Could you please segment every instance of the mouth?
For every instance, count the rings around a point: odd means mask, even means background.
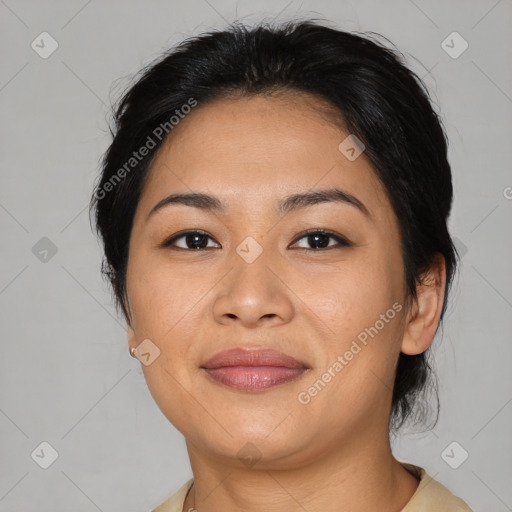
[[[310,369],[307,365],[284,353],[269,349],[248,350],[238,348],[220,352],[204,363],[201,367],[214,381],[234,389],[250,392],[263,390],[295,380],[301,376]]]

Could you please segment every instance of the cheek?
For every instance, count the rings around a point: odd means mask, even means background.
[[[195,410],[189,395],[182,390],[193,389],[194,370],[189,351],[191,346],[190,341],[198,327],[197,304],[201,296],[208,292],[207,282],[198,275],[191,275],[177,272],[155,258],[147,256],[142,252],[131,255],[127,272],[127,283],[128,297],[134,321],[134,328],[138,343],[145,339],[149,339],[161,350],[159,355],[149,366],[141,365],[148,388],[155,402],[163,413],[180,431],[195,420],[188,413]]]
[[[193,318],[195,310],[203,295],[208,291],[209,286],[204,272],[181,272],[179,266],[172,266],[160,255],[149,255],[141,251],[130,256],[127,274],[127,282],[128,296],[135,323],[136,330],[142,335],[163,341],[168,338],[173,336],[173,331],[177,332],[183,329],[189,318]]]
[[[314,279],[309,282],[309,293],[311,308],[323,320],[328,323],[336,337],[345,340],[355,336],[363,329],[371,326],[397,302],[402,303],[403,299],[402,291],[403,285],[401,262],[386,255],[382,257],[363,257],[347,261],[345,266],[320,278],[317,274]],[[394,315],[396,311],[390,311]]]
[[[310,303],[314,304],[311,308],[329,327],[329,334],[324,338],[322,364],[315,376],[314,380],[325,375],[325,380],[331,379],[330,390],[324,397],[330,396],[334,400],[348,400],[354,408],[358,407],[357,400],[352,403],[352,397],[364,396],[372,402],[372,395],[377,402],[386,391],[386,387],[392,387],[394,375],[394,368],[400,349],[400,343],[403,332],[401,320],[404,310],[402,263],[398,251],[383,251],[368,252],[359,258],[348,261],[344,267],[319,280],[317,275],[316,285],[311,282],[314,293]],[[337,377],[332,379],[323,373],[329,370]]]
[[[160,356],[150,365],[143,368],[147,381],[152,393],[162,389],[179,391],[179,386],[173,378],[186,385],[195,371],[193,350],[194,346],[193,341],[204,323],[204,298],[212,287],[213,277],[207,278],[208,274],[202,271],[192,272],[180,271],[177,265],[171,266],[162,255],[148,254],[141,250],[131,254],[127,271],[127,283],[128,297],[134,323],[135,334],[139,343],[148,337],[160,350]]]
[[[374,273],[359,274],[353,273],[350,279],[332,283],[331,293],[324,312],[331,314],[330,334],[322,339],[322,354],[315,372],[303,385],[299,399],[311,416],[321,418],[334,429],[351,428],[352,422],[367,421],[381,413],[385,416],[393,387],[395,365],[399,354],[402,331],[400,320],[403,310],[402,303],[391,294],[389,283],[382,278],[374,284],[367,278]]]

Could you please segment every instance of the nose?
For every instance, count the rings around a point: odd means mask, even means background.
[[[254,328],[262,325],[275,326],[289,322],[293,316],[294,309],[291,295],[293,295],[283,278],[284,272],[280,271],[278,256],[273,254],[268,250],[264,250],[260,256],[250,263],[246,261],[236,253],[232,259],[233,268],[222,281],[222,285],[218,289],[213,309],[215,320],[219,323],[228,325],[238,323],[247,328]]]

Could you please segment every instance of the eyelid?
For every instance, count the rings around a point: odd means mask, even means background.
[[[303,238],[309,235],[318,233],[332,238],[338,242],[338,246],[349,247],[353,245],[352,242],[342,235],[330,230],[322,228],[312,228],[299,233],[296,237],[292,244],[293,245]],[[323,250],[327,250],[333,248],[337,246],[333,246],[329,248],[319,249],[309,249],[301,248],[299,249],[307,250],[315,252],[320,252]]]
[[[337,245],[321,249],[298,248],[301,250],[319,252],[338,247],[349,247],[354,246],[352,242],[342,235],[330,230],[322,228],[311,228],[298,233],[291,245],[295,244],[302,239],[312,234],[322,234],[336,240]],[[216,241],[214,237],[204,230],[198,229],[187,229],[176,233],[164,241],[161,245],[164,248],[172,247],[178,250],[198,252],[199,249],[185,249],[180,247],[176,247],[172,245],[176,240],[189,234],[197,234],[205,236],[209,238],[222,247],[220,243]],[[200,249],[200,250],[212,249],[212,247]]]
[[[216,241],[214,237],[207,232],[203,230],[199,229],[185,229],[174,234],[170,237],[166,239],[162,242],[161,247],[166,248],[173,247],[179,250],[188,251],[199,251],[196,249],[184,249],[179,247],[175,247],[172,245],[176,240],[189,234],[197,234],[205,236],[215,241],[218,245],[222,245]]]

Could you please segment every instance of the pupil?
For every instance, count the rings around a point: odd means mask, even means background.
[[[192,245],[193,247],[191,248],[195,248],[198,249],[206,247],[207,243],[205,245],[206,236],[201,234],[194,234],[192,235],[187,235],[186,239],[187,243],[187,246]],[[200,244],[200,247],[197,246],[196,243]],[[199,240],[197,243],[197,239]]]
[[[317,247],[318,245],[322,248],[327,247],[328,245],[329,236],[324,234],[311,234],[313,235],[309,235],[309,239],[310,243],[313,239],[314,240],[313,245]],[[325,243],[319,242],[318,243],[318,239],[322,239],[322,237]]]

